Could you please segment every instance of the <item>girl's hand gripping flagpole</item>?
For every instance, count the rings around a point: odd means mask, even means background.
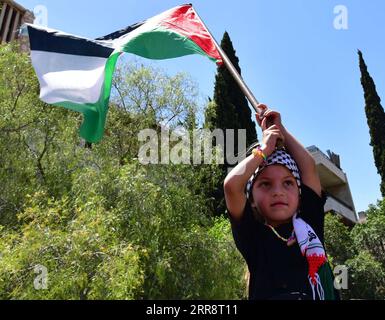
[[[198,14],[194,8],[194,10],[196,15],[211,37],[218,51],[222,58],[224,64],[235,80],[239,86],[242,91],[245,95],[255,111],[260,120],[262,120],[267,109],[264,105],[260,104],[246,84],[243,79],[234,66],[223,50],[217,42],[203,21]],[[277,148],[283,148],[283,141],[278,139],[277,144]],[[271,126],[270,121],[267,121],[267,127]]]

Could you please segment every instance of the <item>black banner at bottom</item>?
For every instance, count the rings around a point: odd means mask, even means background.
[[[11,300],[13,301],[0,301],[0,307],[3,313],[15,316],[21,313],[31,316],[47,317],[51,319],[57,316],[75,318],[82,312],[88,317],[95,317],[105,319],[150,319],[154,320],[173,319],[243,319],[260,318],[270,315],[288,317],[292,317],[297,314],[306,313],[307,309],[318,316],[346,316],[349,312],[361,311],[367,307],[377,307],[383,309],[385,305],[385,301],[301,301],[267,301],[203,300],[146,300],[124,301],[41,301]]]

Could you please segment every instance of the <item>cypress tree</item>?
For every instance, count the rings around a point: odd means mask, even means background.
[[[239,86],[235,81],[233,77],[224,65],[218,67],[217,74],[215,78],[214,96],[214,100],[216,107],[216,119],[213,119],[216,128],[227,129],[246,129],[247,145],[249,145],[257,139],[257,133],[255,128],[255,124],[252,120],[252,114],[246,98]],[[242,74],[241,69],[239,66],[239,60],[234,49],[233,44],[228,33],[225,31],[221,43],[221,47],[239,73]]]
[[[361,83],[364,91],[365,105],[365,111],[371,139],[370,145],[373,147],[373,151],[375,163],[377,170],[381,177],[381,192],[383,197],[385,197],[385,113],[381,104],[381,100],[377,93],[375,84],[367,69],[367,67],[363,58],[362,52],[358,49],[360,72],[361,70]]]
[[[208,127],[223,129],[246,129],[246,144],[249,145],[257,140],[257,136],[255,124],[252,120],[252,114],[246,98],[231,74],[224,65],[218,67],[215,81],[214,94],[214,104],[211,104],[211,108],[215,108],[215,110],[209,110],[206,113],[206,123],[208,123]],[[232,42],[228,33],[225,31],[221,44],[222,48],[239,73],[241,75],[241,70],[239,66],[239,60],[234,49]],[[235,151],[241,153],[245,150],[238,150],[237,141],[237,136],[235,136]]]
[[[238,140],[237,129],[246,129],[246,147],[257,141],[257,136],[255,124],[252,120],[252,114],[246,98],[231,74],[224,65],[218,67],[215,82],[213,102],[210,98],[205,114],[205,127],[211,130],[216,129],[222,129],[224,132],[226,147],[226,138],[225,129],[234,129],[234,155],[244,154],[247,150],[238,150]],[[226,161],[225,156],[225,165],[221,166],[223,174],[218,185],[210,192],[208,196],[214,198],[214,215],[219,215],[225,213],[225,207],[223,185],[223,181],[227,173],[230,166]],[[229,35],[226,31],[221,42],[221,46],[224,51],[236,69],[241,74],[240,64]],[[223,153],[226,155],[226,148]]]

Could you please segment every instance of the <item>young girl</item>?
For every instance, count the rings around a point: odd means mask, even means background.
[[[333,276],[324,251],[324,205],[327,198],[322,191],[314,160],[307,150],[282,126],[280,113],[267,109],[262,120],[257,117],[257,121],[263,131],[262,143],[256,146],[250,155],[236,166],[227,176],[224,182],[225,197],[236,245],[246,261],[250,273],[249,286],[249,299],[297,300],[302,299],[338,299],[338,294],[333,287]],[[284,143],[284,148],[276,149],[277,141]],[[267,119],[272,124],[267,128]],[[268,109],[264,104],[261,108]]]

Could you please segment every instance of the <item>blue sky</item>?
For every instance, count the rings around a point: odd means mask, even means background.
[[[239,58],[243,77],[258,100],[281,112],[284,125],[306,146],[315,145],[324,152],[330,150],[340,155],[342,169],[347,175],[357,212],[367,209],[368,205],[380,199],[380,178],[375,167],[364,107],[363,91],[360,82],[357,49],[362,50],[370,73],[376,84],[378,94],[385,100],[385,0],[364,1],[360,0],[240,0],[236,1],[196,0],[193,5],[216,39],[220,41],[225,30],[229,33]],[[111,0],[104,2],[85,0],[17,0],[22,5],[32,11],[38,4],[47,7],[48,27],[91,38],[104,35],[150,17],[184,2],[168,0],[149,0],[135,1]],[[200,56],[190,56],[166,61],[146,61],[150,64],[163,69],[170,75],[180,71],[189,73],[199,86],[202,98],[212,96],[216,70],[215,64]],[[345,6],[347,14],[347,29],[336,29],[334,23],[341,12],[333,13],[337,5]],[[262,132],[258,129],[259,138]]]

